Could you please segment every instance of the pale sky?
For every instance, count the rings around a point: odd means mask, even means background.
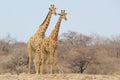
[[[59,35],[66,32],[71,31],[75,31],[79,33],[87,34],[88,35],[94,33],[95,33],[106,36],[116,35],[120,34],[120,0],[0,0],[0,38],[2,38],[9,34],[13,37],[17,39],[19,41],[23,41],[27,42],[28,41],[30,36],[31,36],[35,33],[39,26],[45,18],[49,10],[50,5],[53,4],[57,7],[57,12],[59,12],[62,10],[66,10],[67,14],[67,21],[63,20],[61,24],[60,31]],[[53,30],[56,23],[59,17],[60,16],[57,16],[53,15],[48,29],[47,28],[46,36],[49,36],[50,32]]]

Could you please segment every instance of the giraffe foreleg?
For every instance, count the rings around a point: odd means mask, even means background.
[[[45,64],[46,68],[45,66],[46,70],[46,73],[49,73],[49,64],[48,66],[50,59],[49,58],[49,54],[44,55],[46,56]]]
[[[41,48],[41,56],[40,54],[41,58],[41,62],[40,69],[40,74],[43,74],[43,70],[45,69],[43,69],[44,65],[44,61],[45,51],[44,52],[43,48]]]
[[[40,60],[40,56],[39,51],[36,51],[34,61],[34,63],[36,74],[39,74],[39,70]]]
[[[50,58],[50,74],[53,74],[53,51],[50,51],[50,56],[49,54]]]
[[[53,56],[53,65],[54,69],[53,67],[54,71],[54,74],[58,73],[57,72],[57,67],[58,59],[57,61],[58,55],[58,50],[55,50],[55,52]]]

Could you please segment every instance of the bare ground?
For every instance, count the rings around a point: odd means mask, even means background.
[[[120,75],[94,75],[80,74],[64,74],[50,75],[51,74],[40,75],[30,74],[30,75],[23,73],[19,75],[14,75],[16,74],[13,75],[8,73],[6,74],[0,75],[0,80],[120,80]]]

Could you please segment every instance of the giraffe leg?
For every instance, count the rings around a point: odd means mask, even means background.
[[[50,74],[52,74],[53,68],[53,56],[50,52]]]
[[[40,50],[42,51],[41,54],[41,61],[40,70],[40,74],[44,74],[43,73],[44,61],[44,50]]]
[[[46,60],[45,64],[46,68],[46,73],[49,73],[49,64],[48,66],[49,62],[49,57],[50,56],[46,55]]]
[[[34,60],[34,63],[36,74],[39,74],[39,69],[40,59],[39,54],[40,53],[36,52]]]
[[[53,65],[54,69],[53,67],[54,71],[54,74],[58,73],[57,72],[57,55],[58,57],[57,53],[58,54],[57,50],[56,50],[53,56],[53,62],[54,60]]]
[[[28,49],[27,47],[28,55],[28,61],[29,59],[28,66],[28,74],[32,73],[30,72],[31,68],[31,62],[32,52],[32,48],[30,44],[28,44]]]
[[[55,55],[53,55],[54,61],[53,59],[54,63],[53,61],[54,69],[54,73],[56,76],[57,70],[57,66],[58,60],[57,62],[58,54],[58,46],[55,46],[57,47],[53,50],[55,50],[53,54]]]

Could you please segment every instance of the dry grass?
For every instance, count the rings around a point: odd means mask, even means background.
[[[3,75],[0,75],[0,80],[120,80],[120,76],[118,75],[94,75],[80,74],[64,74],[50,75],[51,74],[47,75],[49,74],[41,75],[37,75],[33,74],[29,75],[24,73],[22,73],[19,75],[14,74],[14,75],[7,73]]]

